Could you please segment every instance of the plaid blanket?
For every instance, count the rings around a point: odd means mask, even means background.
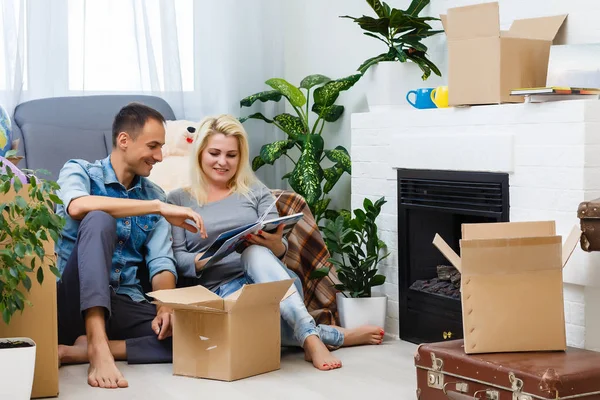
[[[283,193],[276,205],[281,216],[302,212],[304,216],[288,235],[288,250],[284,259],[284,263],[299,276],[302,282],[305,304],[317,324],[339,325],[335,295],[336,291],[332,286],[332,281],[336,281],[334,268],[330,274],[331,281],[326,278],[319,280],[310,280],[309,276],[313,270],[331,265],[328,261],[330,256],[314,218],[307,204],[302,196],[294,192],[275,189],[271,191],[276,197]]]

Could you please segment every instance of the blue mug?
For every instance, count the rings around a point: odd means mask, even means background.
[[[431,98],[431,92],[436,88],[420,88],[418,89],[409,91],[406,96],[407,102],[417,109],[422,109],[437,108],[437,107]],[[411,94],[414,94],[415,100],[414,102],[410,100]]]

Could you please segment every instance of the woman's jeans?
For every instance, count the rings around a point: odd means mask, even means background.
[[[316,326],[314,319],[308,312],[304,304],[302,287],[298,276],[284,265],[268,248],[258,245],[251,245],[242,252],[241,261],[245,272],[245,276],[226,283],[214,290],[217,295],[224,297],[238,290],[245,284],[273,282],[293,278],[297,291],[280,303],[282,346],[303,346],[305,339],[310,335],[318,335],[324,344],[336,348],[343,344],[344,336],[339,330],[327,325]]]

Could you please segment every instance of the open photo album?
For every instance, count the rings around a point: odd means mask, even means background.
[[[257,221],[251,224],[247,224],[224,232],[218,236],[204,253],[200,259],[201,260],[209,259],[204,268],[206,268],[214,264],[236,250],[237,246],[244,242],[247,235],[256,233],[261,230],[265,232],[272,233],[276,231],[279,225],[284,224],[285,226],[283,232],[284,236],[288,234],[299,220],[303,218],[303,213],[298,213],[267,220],[264,220],[273,208],[281,195],[267,208],[267,209]]]

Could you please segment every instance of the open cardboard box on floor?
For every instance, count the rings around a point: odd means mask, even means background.
[[[581,233],[576,225],[563,244],[561,236],[555,235],[555,221],[462,224],[461,254],[460,258],[437,233],[433,243],[461,273],[461,295],[463,319],[464,349],[467,354],[503,352],[566,350],[566,341],[563,291],[563,269],[577,244]]]
[[[280,302],[291,295],[296,291],[292,279],[283,281],[245,285],[238,291],[225,298],[220,297],[202,286],[156,291],[147,294],[155,299],[157,303],[174,308],[173,339],[173,374],[179,375],[228,381],[232,381],[280,369],[281,340],[280,325]]]
[[[508,31],[501,31],[499,21],[499,7],[497,2],[493,2],[448,9],[447,15],[441,15],[442,23],[447,36],[448,50],[448,85],[450,106],[485,104],[496,104],[510,102],[523,102],[523,96],[510,96],[510,90],[518,88],[546,86],[547,69],[551,44],[567,16],[563,15],[515,20]]]

